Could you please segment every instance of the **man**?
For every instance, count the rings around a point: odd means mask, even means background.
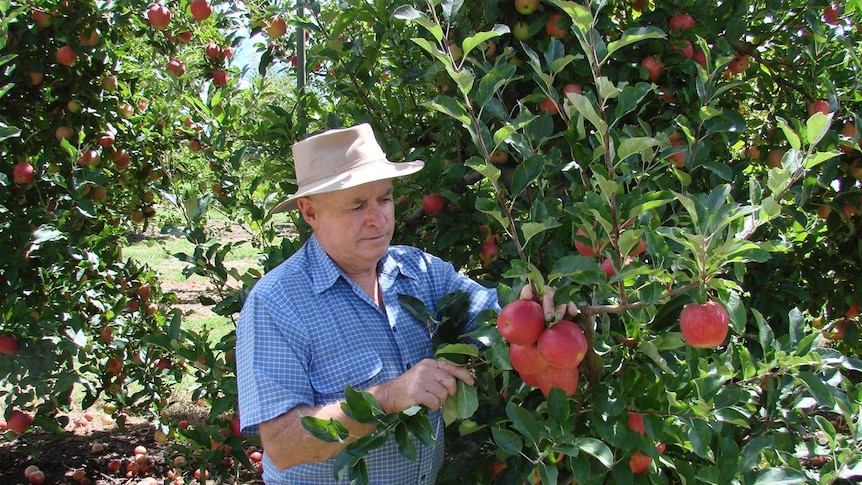
[[[274,212],[297,209],[313,230],[313,236],[289,259],[263,277],[251,291],[240,314],[237,330],[237,371],[242,428],[245,433],[259,433],[264,451],[264,479],[267,484],[303,484],[334,483],[333,459],[346,445],[325,442],[312,436],[301,425],[302,416],[341,420],[354,438],[368,434],[374,428],[352,421],[340,410],[346,385],[371,393],[390,414],[421,404],[431,410],[431,418],[439,444],[432,448],[417,444],[417,460],[401,458],[394,439],[365,456],[370,483],[400,485],[433,483],[443,458],[441,405],[456,392],[458,380],[472,386],[474,378],[465,368],[434,359],[429,329],[399,305],[398,294],[407,294],[419,299],[433,312],[440,297],[457,290],[469,293],[469,319],[461,326],[464,333],[475,328],[475,317],[483,310],[499,309],[495,290],[486,288],[457,272],[450,264],[412,247],[390,245],[394,227],[393,178],[415,173],[423,167],[423,161],[391,163],[376,140],[370,125],[363,124],[348,128],[329,130],[294,144],[293,150],[298,186],[296,193],[276,206]]]

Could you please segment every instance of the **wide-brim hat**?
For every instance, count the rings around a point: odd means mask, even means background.
[[[306,196],[350,188],[371,182],[395,178],[415,173],[424,167],[424,161],[415,161],[395,163],[388,160],[386,155],[378,143],[369,124],[363,123],[347,128],[333,129],[314,135],[296,143],[292,147],[298,188],[295,193],[275,206],[273,213],[288,211],[297,208],[297,199]]]

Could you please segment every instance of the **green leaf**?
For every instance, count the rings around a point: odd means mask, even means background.
[[[499,448],[512,455],[516,455],[520,453],[523,448],[523,443],[518,435],[514,432],[503,428],[495,427],[491,429],[493,439]]]
[[[505,63],[496,66],[481,78],[479,84],[475,97],[477,107],[483,108],[504,85],[519,78],[520,77],[513,77],[517,69],[513,64],[506,63]]]
[[[593,22],[593,18],[589,11],[582,4],[571,1],[563,0],[549,0],[551,4],[555,5],[568,15],[573,22],[575,28],[581,33],[585,33],[592,29]]]
[[[513,426],[524,436],[529,440],[529,444],[533,445],[537,443],[539,438],[539,429],[536,417],[531,411],[512,402],[506,404],[506,414],[512,421]]]
[[[471,119],[467,114],[466,108],[463,105],[453,98],[448,96],[438,96],[432,101],[423,103],[423,106],[447,115],[456,120],[461,122],[463,126],[469,130],[472,130],[472,123]]]
[[[496,24],[491,31],[480,32],[466,38],[462,43],[463,54],[465,57],[475,48],[488,40],[499,37],[510,32],[508,25]]]
[[[793,149],[797,151],[801,149],[801,140],[798,134],[788,125],[787,121],[780,117],[776,117],[778,125],[782,130],[784,132],[785,136]]]
[[[376,422],[378,416],[385,416],[385,412],[379,402],[369,393],[355,390],[353,387],[348,385],[345,389],[345,401],[340,405],[346,415],[361,423],[369,423]]]
[[[608,469],[612,468],[614,461],[613,453],[609,447],[603,442],[593,438],[583,437],[576,439],[574,445],[580,450],[594,457],[604,466]]]
[[[493,183],[495,183],[499,180],[501,173],[500,169],[484,160],[478,157],[472,157],[465,162],[466,166],[478,172]],[[478,206],[478,198],[477,201],[477,209],[481,210]],[[504,227],[508,224],[504,223]],[[496,203],[494,203],[495,207]]]
[[[661,142],[657,139],[650,137],[636,137],[632,138],[626,138],[621,141],[617,149],[618,160],[622,161],[632,155],[654,147],[661,146]]]
[[[540,155],[534,155],[529,157],[517,166],[513,175],[512,184],[512,195],[516,196],[525,190],[528,185],[539,177],[542,173],[544,165],[544,157]]]
[[[711,426],[704,420],[694,418],[689,420],[688,419],[689,426],[687,432],[688,438],[691,443],[694,453],[703,458],[707,458],[709,454],[709,446],[714,432]]]
[[[625,31],[620,39],[615,41],[610,42],[607,46],[607,55],[600,61],[603,65],[615,52],[627,46],[644,40],[653,39],[662,39],[666,38],[666,34],[658,27],[642,27],[632,28]]]
[[[569,418],[570,412],[569,402],[565,393],[561,388],[553,387],[550,392],[547,399],[547,403],[549,415],[555,422],[561,425]]]
[[[421,26],[432,35],[437,42],[442,42],[443,38],[443,31],[441,26],[430,20],[421,12],[413,7],[408,5],[404,5],[396,9],[394,16],[396,18],[409,21],[417,24]]]
[[[447,355],[465,355],[475,357],[479,356],[479,351],[476,345],[464,343],[457,343],[455,344],[445,344],[439,347],[435,352],[435,356],[439,357]]]
[[[841,155],[841,152],[834,150],[829,151],[824,152],[818,151],[805,158],[804,164],[806,169],[810,169],[820,164],[833,159]]]
[[[801,472],[797,470],[788,468],[768,468],[757,473],[753,485],[791,485],[809,483],[807,477]]]
[[[443,15],[444,20],[448,23],[452,23],[457,19],[457,15],[463,5],[463,0],[442,0],[441,3]]]
[[[400,420],[405,423],[410,434],[426,446],[436,446],[438,443],[434,436],[434,430],[432,426],[427,412],[422,412],[412,415],[406,415],[402,412],[399,416]]]
[[[328,420],[310,416],[302,416],[301,423],[304,429],[320,440],[333,443],[336,442],[341,442],[349,436],[349,430],[340,421],[332,419]]]
[[[398,294],[398,299],[400,306],[406,310],[409,314],[419,321],[427,324],[429,322],[434,321],[433,316],[429,311],[422,300],[411,295],[403,294]]]
[[[449,397],[444,404],[444,413],[448,410],[453,412],[456,419],[466,419],[472,417],[478,408],[479,402],[476,388],[465,383],[459,380],[457,383],[457,390],[455,395]]]
[[[9,126],[4,123],[0,122],[0,142],[7,140],[7,139],[20,137],[21,130],[14,126]]]
[[[412,440],[409,435],[407,428],[403,423],[398,423],[394,429],[396,442],[400,455],[411,461],[415,461],[417,457],[416,450]]]
[[[523,244],[525,245],[535,236],[547,230],[559,227],[559,222],[555,220],[546,220],[541,223],[531,222],[527,222],[521,225],[521,230],[524,236]]]
[[[817,401],[818,404],[831,410],[835,405],[835,400],[828,385],[818,376],[810,372],[803,372],[805,371],[797,373],[796,378],[800,379],[813,398]]]
[[[833,113],[825,115],[821,112],[816,112],[806,121],[806,132],[809,144],[812,146],[816,146],[828,132],[832,123]]]

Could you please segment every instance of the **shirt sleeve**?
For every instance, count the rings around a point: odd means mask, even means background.
[[[260,423],[277,417],[300,405],[312,405],[314,400],[309,383],[307,361],[308,337],[302,334],[301,326],[283,324],[292,318],[289,305],[285,305],[285,295],[280,294],[279,284],[255,287],[245,302],[238,320],[236,358],[240,416],[243,433],[257,434]]]
[[[428,255],[429,259],[429,267],[433,268],[432,272],[442,283],[439,287],[443,290],[436,296],[438,300],[447,294],[457,291],[465,291],[469,296],[468,318],[462,323],[461,332],[467,333],[477,329],[477,318],[481,312],[488,310],[500,311],[496,289],[484,286],[456,270],[452,264],[432,255]]]

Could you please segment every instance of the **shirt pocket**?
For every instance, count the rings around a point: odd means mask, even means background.
[[[334,397],[339,399],[343,396],[344,390],[348,385],[356,389],[364,389],[375,383],[375,379],[381,372],[383,368],[382,360],[377,353],[367,350],[361,350],[335,354],[331,354],[313,365],[310,374],[310,380],[316,394],[322,395],[324,403]]]

